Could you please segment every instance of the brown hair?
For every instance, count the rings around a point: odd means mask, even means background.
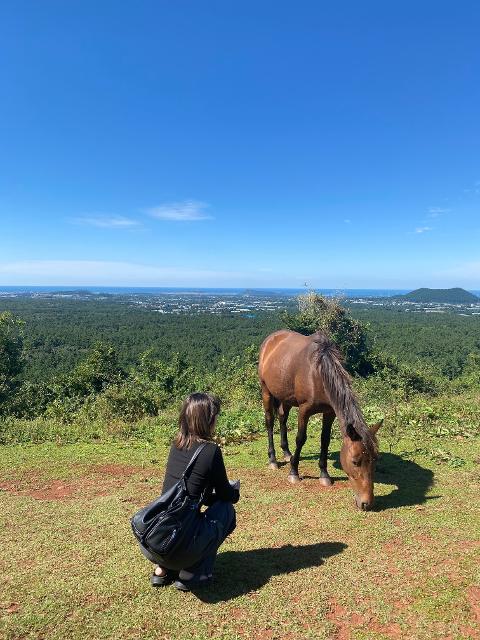
[[[211,441],[213,437],[213,432],[215,421],[215,417],[220,413],[220,401],[216,396],[206,393],[196,392],[189,395],[184,402],[180,413],[179,422],[179,431],[176,436],[174,442],[175,446],[179,449],[189,449],[193,443],[203,440]]]

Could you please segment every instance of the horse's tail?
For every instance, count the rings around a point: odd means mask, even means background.
[[[366,423],[355,394],[352,388],[351,379],[344,367],[341,354],[335,344],[322,333],[316,333],[314,339],[316,346],[316,356],[323,384],[331,404],[339,420],[343,436],[347,435],[353,439],[361,439],[367,451],[373,455],[377,455],[378,449],[376,438],[371,432]]]

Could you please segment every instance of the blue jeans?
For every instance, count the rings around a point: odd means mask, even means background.
[[[212,574],[218,549],[224,541],[234,530],[236,526],[236,513],[232,503],[218,500],[214,503],[204,512],[203,516],[213,524],[215,524],[218,532],[215,548],[193,565],[189,567],[185,567],[185,570],[197,575],[208,575]]]

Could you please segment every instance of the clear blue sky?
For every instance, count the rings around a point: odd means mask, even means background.
[[[0,11],[0,284],[263,286],[370,287],[462,286],[480,290],[480,3],[435,1],[371,2],[179,0],[175,1],[3,0]]]

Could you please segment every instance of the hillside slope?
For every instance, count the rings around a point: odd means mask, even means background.
[[[480,302],[480,298],[473,294],[461,288],[457,287],[456,288],[442,289],[420,288],[403,295],[393,296],[397,299],[401,299],[414,302],[427,303],[471,304]]]

